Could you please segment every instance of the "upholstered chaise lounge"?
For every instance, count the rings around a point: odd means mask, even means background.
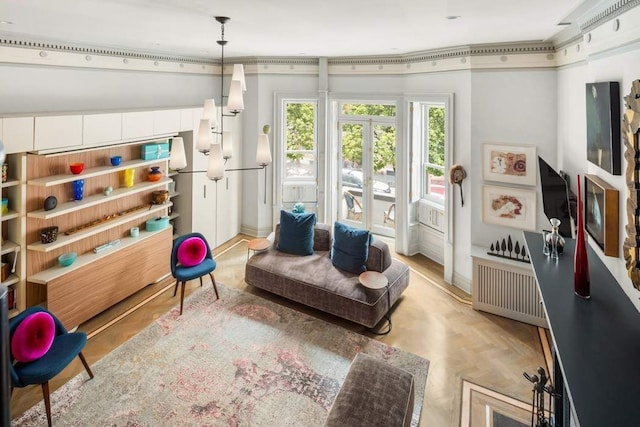
[[[387,244],[376,238],[370,242],[366,265],[367,269],[383,273],[387,278],[389,283],[388,288],[376,290],[366,288],[359,283],[358,275],[338,269],[332,264],[331,255],[332,240],[330,226],[323,224],[315,224],[313,254],[305,256],[294,255],[277,250],[280,227],[277,225],[272,247],[251,257],[246,266],[245,279],[248,284],[373,329],[388,311],[388,301],[387,292],[390,292],[390,300],[392,307],[409,284],[409,268],[398,260],[392,258]]]

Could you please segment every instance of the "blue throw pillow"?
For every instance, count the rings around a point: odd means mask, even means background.
[[[366,271],[366,264],[371,236],[368,230],[363,230],[348,226],[339,222],[335,222],[334,227],[334,239],[332,249],[331,257],[333,265],[342,270],[355,274],[359,274]]]
[[[314,243],[314,228],[316,221],[315,213],[293,213],[282,210],[280,217],[280,227],[277,250],[288,253],[298,255],[312,255]]]

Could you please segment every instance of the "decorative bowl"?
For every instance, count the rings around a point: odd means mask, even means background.
[[[47,227],[42,229],[41,232],[41,242],[44,244],[52,243],[56,241],[57,239],[58,230],[59,230],[58,226],[50,226],[52,227]]]
[[[59,264],[64,267],[69,266],[74,262],[77,256],[77,252],[68,252],[70,253],[65,253],[61,254],[58,258]]]
[[[152,204],[162,204],[166,202],[169,198],[169,194],[168,190],[160,190],[158,191],[153,191],[152,194]]]
[[[79,174],[83,171],[84,167],[84,163],[82,162],[74,162],[76,163],[72,163],[69,165],[70,169],[73,174]]]
[[[110,157],[110,161],[112,166],[119,166],[122,160],[122,156],[118,155],[116,156],[112,156]]]

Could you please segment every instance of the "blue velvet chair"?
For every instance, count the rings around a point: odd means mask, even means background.
[[[186,282],[198,278],[200,279],[200,285],[203,286],[202,278],[206,273],[210,276],[217,299],[219,299],[219,296],[213,272],[216,268],[216,262],[213,258],[209,244],[203,235],[197,232],[193,232],[179,237],[174,240],[171,255],[171,269],[172,275],[176,280],[174,291],[174,298],[177,292],[178,285],[181,284],[180,309],[180,315],[182,314],[185,289]],[[181,244],[186,240],[193,237],[201,238],[206,245],[206,254],[204,259],[197,265],[188,267],[180,264],[178,260],[178,250]]]
[[[94,376],[85,358],[81,352],[87,341],[87,335],[83,332],[75,332],[69,333],[61,322],[50,312],[38,306],[33,306],[10,319],[9,326],[10,337],[12,337],[18,326],[28,316],[41,311],[49,313],[55,322],[55,336],[51,346],[45,355],[38,359],[30,362],[17,362],[11,354],[10,376],[11,380],[11,394],[15,387],[21,388],[31,385],[41,384],[48,424],[52,426],[49,392],[49,381],[67,367],[74,358],[78,355],[90,378]]]

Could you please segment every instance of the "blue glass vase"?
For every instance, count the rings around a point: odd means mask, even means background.
[[[77,180],[73,181],[73,188],[74,200],[78,201],[83,199],[84,191],[84,179],[79,179],[81,180]]]

